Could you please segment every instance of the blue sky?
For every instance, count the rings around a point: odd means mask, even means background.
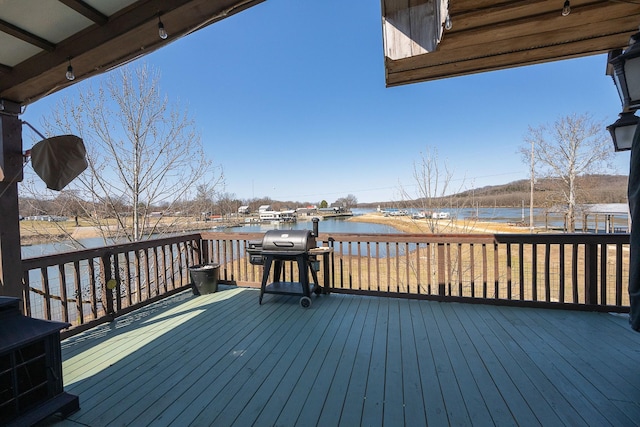
[[[267,196],[277,200],[331,202],[352,193],[361,202],[400,201],[400,186],[413,193],[412,166],[428,148],[437,149],[439,159],[455,172],[452,187],[470,189],[528,178],[528,168],[517,154],[529,127],[550,124],[564,115],[588,113],[605,126],[615,121],[622,106],[611,78],[605,75],[606,56],[602,55],[385,89],[380,3],[362,0],[270,0],[179,40],[140,60],[161,71],[161,90],[171,99],[187,105],[201,132],[206,154],[224,169],[226,184],[224,191],[243,199]],[[31,123],[41,123],[61,97],[70,96],[83,87],[83,82],[30,105],[22,118]],[[615,168],[608,173],[628,174],[629,152],[615,154]],[[97,85],[101,76],[88,81]]]

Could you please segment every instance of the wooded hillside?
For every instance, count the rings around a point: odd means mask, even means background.
[[[530,180],[518,180],[503,185],[489,186],[470,190],[446,197],[441,205],[453,204],[482,207],[519,207],[524,202],[528,206],[530,198]],[[609,203],[627,203],[627,184],[628,176],[622,175],[589,175],[578,178],[578,204]],[[557,179],[545,179],[537,179],[534,188],[534,205],[538,207],[548,207],[564,203]],[[366,206],[375,206],[380,203],[373,203]],[[367,207],[361,203],[360,207]],[[417,201],[406,201],[411,203]]]

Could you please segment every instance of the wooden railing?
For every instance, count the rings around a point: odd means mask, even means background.
[[[525,235],[521,234],[461,235],[343,235],[332,235],[328,241],[334,249],[332,291],[406,296],[437,300],[567,308],[604,311],[627,312],[629,308],[627,288],[629,257],[629,234],[545,234]]]
[[[541,235],[507,234],[421,235],[403,234],[319,234],[319,245],[334,248],[328,259],[329,269],[319,268],[319,282],[324,284],[326,271],[331,292],[342,292],[451,301],[567,308],[627,312],[629,308],[627,289],[629,257],[629,236],[625,234],[547,234]],[[261,240],[263,233],[205,233],[195,234],[38,257],[23,260],[26,312],[34,317],[70,322],[76,332],[190,287],[188,267],[203,263],[218,263],[220,283],[259,287],[263,267],[251,264],[245,249],[249,240]],[[298,274],[294,266],[283,272],[293,281]]]
[[[112,319],[117,315],[122,314],[187,288],[190,284],[188,266],[201,263],[201,241],[199,233],[177,237],[165,238],[23,259],[23,276],[25,312],[34,317],[71,323],[76,332]]]

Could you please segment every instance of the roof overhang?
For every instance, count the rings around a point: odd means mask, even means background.
[[[42,2],[42,0],[22,0],[13,2],[1,2],[0,17],[0,98],[25,105],[65,87],[106,71],[147,54],[181,37],[264,1],[259,0],[63,0]],[[160,16],[170,36],[164,40],[158,36],[158,20]],[[69,82],[64,76],[70,61],[77,79]]]
[[[604,53],[627,47],[630,36],[638,31],[640,23],[640,2],[596,0],[571,0],[571,14],[562,17],[563,0],[522,0],[518,1],[486,0],[382,0],[386,85],[391,86],[427,81]],[[443,30],[443,24],[448,12],[452,22],[452,30]],[[439,31],[441,38],[436,46],[428,44]]]

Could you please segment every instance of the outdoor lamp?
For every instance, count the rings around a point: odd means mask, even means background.
[[[619,119],[614,123],[608,126],[607,129],[611,134],[616,152],[621,151],[629,150],[631,149],[634,136],[638,123],[640,120],[633,112],[623,112],[619,114]]]
[[[161,19],[159,15],[158,17],[158,34],[161,39],[167,39],[168,35],[168,34]]]
[[[67,80],[72,81],[75,79],[75,76],[72,65],[71,66],[70,57],[69,60],[69,64],[66,71],[65,76]]]
[[[622,53],[609,60],[609,63],[614,67],[613,78],[621,99],[624,112],[637,110],[640,106],[640,43],[636,43],[640,38],[640,32],[631,36],[629,43],[629,47]]]

